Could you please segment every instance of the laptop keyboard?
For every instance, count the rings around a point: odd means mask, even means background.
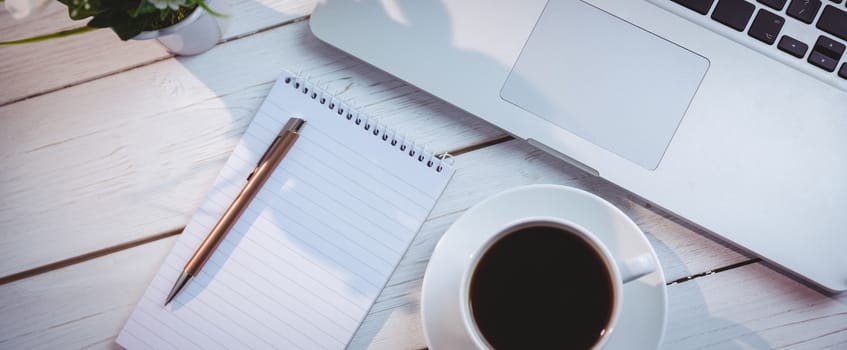
[[[847,43],[847,0],[759,0],[755,1],[735,0],[650,0],[670,11],[688,18],[729,38],[806,72],[840,88],[847,90],[847,55],[844,48]]]

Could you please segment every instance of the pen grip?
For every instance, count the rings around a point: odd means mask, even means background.
[[[201,244],[195,253],[185,265],[184,271],[195,276],[211,256],[217,247],[235,224],[253,199],[263,186],[299,136],[297,132],[285,131],[270,147],[261,161],[250,175],[243,188],[224,213]]]

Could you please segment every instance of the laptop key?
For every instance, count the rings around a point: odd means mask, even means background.
[[[769,45],[774,43],[785,22],[785,19],[764,9],[760,9],[757,14],[747,34]]]
[[[817,23],[817,28],[842,39],[847,41],[847,11],[838,10],[835,6],[827,5]]]
[[[752,16],[753,12],[755,9],[755,5],[743,0],[719,0],[711,16],[711,18],[738,31],[743,31]]]
[[[821,6],[821,0],[792,0],[788,7],[787,12],[788,15],[808,24],[811,24]]]
[[[839,43],[834,40],[822,35],[817,41],[808,59],[808,62],[818,67],[830,72],[835,71],[837,65],[845,50],[845,45]]]
[[[836,60],[840,60],[841,57],[845,51],[845,45],[840,43],[835,40],[821,34],[816,42],[814,50],[819,51]]]
[[[674,2],[703,15],[707,14],[712,5],[715,0],[671,0]]]
[[[839,71],[838,75],[842,78],[847,79],[847,62],[843,63],[845,64],[842,64],[841,68]]]
[[[830,72],[834,71],[837,65],[838,61],[831,58],[817,51],[813,51],[809,57],[808,62],[818,67]]]
[[[779,49],[796,57],[801,58],[805,56],[808,46],[804,43],[785,34],[781,39],[778,45]]]
[[[781,11],[786,3],[788,1],[786,0],[758,0],[758,2],[766,5],[776,10]]]

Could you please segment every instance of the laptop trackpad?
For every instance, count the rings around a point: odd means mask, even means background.
[[[646,168],[652,170],[657,167],[701,81],[710,64],[705,58],[581,1],[549,1],[501,91],[502,98],[583,138]]]

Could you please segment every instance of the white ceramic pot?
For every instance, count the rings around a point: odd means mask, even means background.
[[[212,48],[220,41],[228,26],[229,18],[229,8],[228,0],[214,0],[205,2],[215,12],[226,15],[226,17],[214,16],[199,6],[185,19],[171,26],[157,30],[143,32],[132,38],[136,40],[144,40],[155,39],[172,53],[178,55],[195,55],[206,51]]]

